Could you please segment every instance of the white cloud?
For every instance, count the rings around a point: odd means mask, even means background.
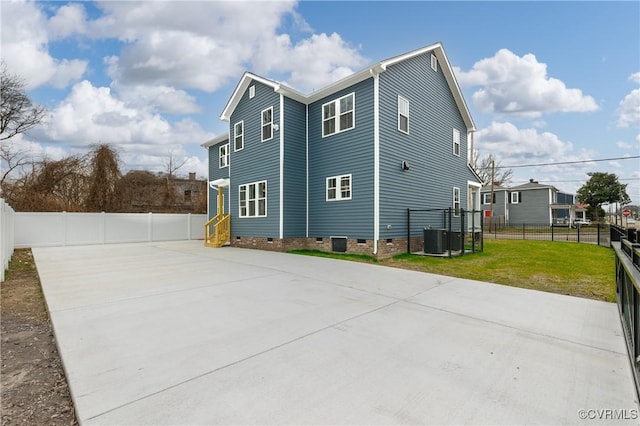
[[[168,150],[183,150],[182,144],[199,144],[211,138],[213,135],[205,131],[191,119],[185,119],[172,124],[154,111],[137,106],[133,107],[113,94],[109,87],[94,87],[89,81],[83,81],[74,85],[69,96],[52,110],[44,126],[44,132],[50,141],[68,144],[77,148],[82,148],[97,143],[105,143],[112,144],[131,156],[144,154],[153,157],[165,157]]]
[[[52,39],[64,38],[76,33],[81,34],[85,32],[86,20],[86,15],[84,7],[82,4],[74,3],[76,4],[68,4],[61,7],[57,10],[55,15],[50,18],[48,22],[48,36]]]
[[[628,127],[632,125],[640,125],[640,89],[635,89],[626,95],[624,99],[620,102],[619,107],[617,112],[618,114],[617,127]]]
[[[478,149],[485,150],[495,154],[500,158],[514,158],[519,159],[523,158],[534,159],[562,158],[574,148],[571,142],[565,142],[559,139],[557,135],[549,132],[538,133],[536,129],[531,128],[527,129],[520,129],[511,123],[507,122],[492,122],[490,126],[484,129],[479,130],[474,136]]]
[[[640,83],[640,72],[635,72],[637,73],[634,73],[629,76],[629,80],[636,83]]]
[[[539,62],[533,54],[527,54],[521,57],[506,49],[501,49],[491,58],[485,58],[475,63],[470,71],[465,72],[455,67],[455,73],[461,85],[466,86],[483,86],[473,94],[474,103],[484,112],[526,117],[540,117],[543,113],[558,112],[574,112],[593,111],[598,109],[596,102],[591,96],[584,95],[580,89],[569,89],[561,80],[547,76],[547,65]]]
[[[303,40],[294,45],[288,35],[281,35],[275,38],[276,43],[268,42],[262,42],[252,61],[258,73],[266,73],[274,71],[284,73],[291,73],[287,83],[303,90],[310,90],[317,89],[352,74],[355,68],[365,65],[364,59],[358,54],[357,50],[351,47],[336,33],[329,35],[322,33]]]
[[[620,141],[616,142],[616,144],[617,148],[625,149],[629,149],[633,147],[632,145],[626,142]]]
[[[23,78],[28,89],[47,84],[60,89],[81,78],[87,69],[88,61],[73,59],[53,59],[48,50],[49,36],[47,32],[48,24],[47,18],[36,3],[28,2],[2,2],[2,56],[5,61],[10,72],[18,75]],[[56,14],[52,25],[60,35],[71,28],[64,25],[65,18]]]
[[[108,2],[99,4],[105,14],[88,25],[90,35],[99,38],[117,38],[126,43],[119,55],[109,59],[109,75],[120,84],[131,86],[141,84],[204,90],[210,92],[236,79],[247,69],[260,73],[282,73],[289,83],[302,89],[317,88],[345,76],[364,64],[364,59],[337,34],[313,34],[294,43],[288,34],[280,33],[280,27],[287,16],[303,32],[311,30],[295,11],[295,2],[201,2],[184,4],[180,2]]]

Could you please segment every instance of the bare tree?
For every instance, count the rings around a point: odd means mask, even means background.
[[[175,156],[174,151],[170,150],[168,153],[167,159],[165,163],[166,177],[166,183],[164,191],[163,206],[168,209],[172,208],[176,201],[176,192],[174,178],[175,180],[175,174],[186,162],[186,157],[179,161]]]
[[[30,164],[31,160],[28,152],[15,146],[12,141],[6,141],[0,144],[0,162],[1,166],[0,168],[1,172],[0,179],[0,188],[5,188],[5,182],[14,171],[20,169],[24,166]]]
[[[22,79],[16,75],[9,73],[3,60],[0,64],[0,141],[10,139],[18,134],[26,132],[41,122],[45,114],[45,110],[42,106],[33,104],[25,92],[26,85]]]
[[[120,204],[118,192],[121,177],[119,157],[115,149],[107,144],[96,145],[89,155],[90,157],[89,163],[90,173],[88,179],[88,192],[86,202],[86,207],[88,211],[100,211],[111,212],[118,211]]]
[[[497,185],[501,185],[509,183],[513,177],[513,170],[509,168],[502,166],[501,161],[496,159],[493,154],[488,154],[480,159],[478,151],[474,151],[472,158],[472,166],[484,184],[488,184],[492,182],[492,178]]]

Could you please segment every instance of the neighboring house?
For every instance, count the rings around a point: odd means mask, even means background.
[[[585,220],[585,214],[586,210],[583,206],[576,204],[574,195],[561,192],[553,186],[541,184],[531,178],[528,183],[512,187],[494,186],[495,201],[493,205],[493,217],[504,215],[506,224],[572,224],[577,220]],[[491,185],[487,185],[482,188],[482,208],[486,217],[490,216],[491,206],[490,201]]]
[[[206,212],[206,202],[208,194],[206,180],[196,179],[196,173],[190,173],[188,178],[169,176],[165,173],[154,173],[142,170],[133,170],[122,176],[120,195],[123,201],[122,210],[129,212],[187,213],[196,213],[201,214]]]
[[[509,218],[509,195],[508,188],[495,184],[493,185],[485,185],[481,191],[481,209],[485,218],[485,223],[488,222],[486,218],[491,217],[495,218],[493,222],[495,224],[504,224],[508,222]]]
[[[277,250],[304,248],[365,253],[381,257],[407,251],[407,208],[452,208],[459,214],[460,209],[480,209],[480,181],[469,165],[474,125],[442,45],[438,43],[378,63],[308,95],[304,95],[282,84],[247,72],[242,77],[220,117],[229,123],[229,133],[202,144],[209,150],[209,218],[215,215],[217,186],[225,188],[224,212],[231,214],[231,245]]]

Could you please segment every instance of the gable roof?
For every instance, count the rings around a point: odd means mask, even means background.
[[[253,80],[272,87],[274,91],[304,104],[309,104],[334,93],[386,71],[388,67],[423,54],[431,52],[436,56],[459,111],[467,128],[471,131],[475,131],[475,125],[465,102],[451,66],[440,42],[435,44],[378,62],[364,69],[350,75],[308,95],[303,94],[279,82],[265,78],[249,72],[245,72],[234,90],[221,115],[222,120],[228,121],[247,88]]]
[[[546,189],[551,189],[557,192],[559,192],[559,190],[555,187],[551,185],[547,185],[541,184],[537,182],[531,182],[531,181],[524,184],[522,184],[517,186],[511,187],[511,190],[525,190]]]
[[[214,145],[225,141],[229,139],[229,137],[228,133],[224,133],[224,134],[219,135],[200,145],[203,146],[201,147],[208,148]]]

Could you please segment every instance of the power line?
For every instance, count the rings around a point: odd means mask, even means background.
[[[538,181],[548,183],[560,183],[579,182],[583,182],[587,180],[588,179],[567,180],[547,180],[541,179]],[[640,180],[640,178],[618,178],[618,181],[631,181]],[[524,183],[529,182],[528,180],[526,181],[516,181],[513,183],[520,183],[520,182]]]
[[[631,156],[627,157],[618,157],[601,159],[583,160],[572,161],[560,162],[544,163],[532,164],[514,165],[510,166],[495,166],[496,169],[513,168],[535,167],[542,166],[560,165],[573,164],[608,161],[621,160],[635,159],[640,158],[640,156]]]

